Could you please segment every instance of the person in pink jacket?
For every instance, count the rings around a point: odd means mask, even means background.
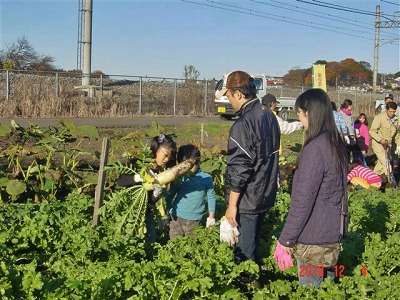
[[[359,117],[358,118],[354,123],[354,128],[359,130],[360,134],[360,136],[364,138],[365,140],[366,152],[368,152],[368,150],[370,143],[370,137],[368,127],[368,122],[367,117],[365,113],[360,113]]]

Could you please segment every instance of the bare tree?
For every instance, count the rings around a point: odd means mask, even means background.
[[[50,56],[46,55],[41,55],[36,51],[28,40],[24,35],[23,37],[16,39],[18,40],[10,45],[6,45],[6,49],[0,51],[0,59],[3,63],[8,62],[12,64],[14,69],[25,70],[52,70],[55,68],[53,64],[54,58]]]
[[[185,65],[184,68],[184,72],[182,73],[183,77],[187,80],[197,80],[200,75],[200,72],[192,65]]]

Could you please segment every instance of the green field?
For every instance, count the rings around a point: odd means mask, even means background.
[[[57,129],[12,127],[3,137],[14,142],[3,145],[1,157],[0,186],[0,299],[250,299],[400,299],[400,226],[399,190],[387,189],[385,193],[372,190],[350,190],[349,195],[350,226],[337,267],[337,277],[334,283],[324,282],[320,290],[298,287],[296,266],[281,272],[273,259],[276,241],[282,229],[290,204],[290,181],[280,188],[275,206],[266,216],[260,247],[267,283],[263,288],[242,284],[240,275],[243,270],[258,276],[258,268],[252,261],[237,265],[233,264],[232,250],[227,244],[219,242],[219,227],[198,229],[196,236],[167,241],[163,229],[158,227],[159,243],[147,245],[139,235],[131,234],[129,223],[136,216],[128,216],[126,222],[121,216],[127,215],[126,209],[129,205],[129,199],[121,198],[123,203],[115,205],[116,195],[123,190],[114,184],[122,166],[131,163],[133,158],[143,157],[150,138],[162,132],[175,135],[178,143],[200,143],[199,126],[189,126],[161,128],[155,124],[149,128],[119,130],[115,132],[98,132],[94,127],[63,123]],[[223,215],[226,206],[222,200],[225,160],[223,151],[230,123],[220,125],[206,124],[205,131],[202,164],[203,169],[212,174],[217,194],[217,217]],[[92,227],[92,219],[99,153],[95,153],[102,136],[113,136],[106,181],[104,203],[100,226]],[[302,132],[282,137],[285,157],[281,167],[294,161],[300,148]]]

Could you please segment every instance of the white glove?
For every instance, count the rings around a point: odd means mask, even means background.
[[[234,227],[233,229],[233,233],[234,239],[233,237],[234,244],[237,244],[239,241],[239,237],[240,233],[237,228],[238,227]]]
[[[206,228],[211,227],[209,226],[214,226],[216,222],[215,219],[216,218],[208,217],[206,223]]]
[[[164,187],[160,186],[162,185],[157,184],[153,184],[153,195],[155,199],[159,199],[161,196],[164,190]]]
[[[395,154],[400,156],[400,145],[399,145],[396,147]]]
[[[226,218],[222,218],[221,220],[220,229],[220,241],[223,242],[227,242],[230,246],[234,246],[238,241],[238,237],[240,234],[237,228],[238,227],[232,227]]]
[[[345,139],[346,144],[350,144],[350,138],[348,136],[344,136],[344,141]]]
[[[139,174],[135,174],[134,177],[134,181],[138,183],[141,182],[143,182],[143,180]]]

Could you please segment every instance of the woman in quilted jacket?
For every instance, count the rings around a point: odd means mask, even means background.
[[[333,279],[335,275],[333,267],[337,262],[341,241],[347,229],[347,197],[346,193],[347,181],[347,165],[345,144],[337,130],[333,115],[329,97],[326,92],[321,89],[310,89],[300,95],[296,100],[295,109],[305,129],[304,143],[298,158],[296,171],[294,176],[291,200],[291,205],[286,222],[277,245],[288,254],[293,254],[297,259],[298,273],[300,285],[319,287],[320,283],[327,277]]]

